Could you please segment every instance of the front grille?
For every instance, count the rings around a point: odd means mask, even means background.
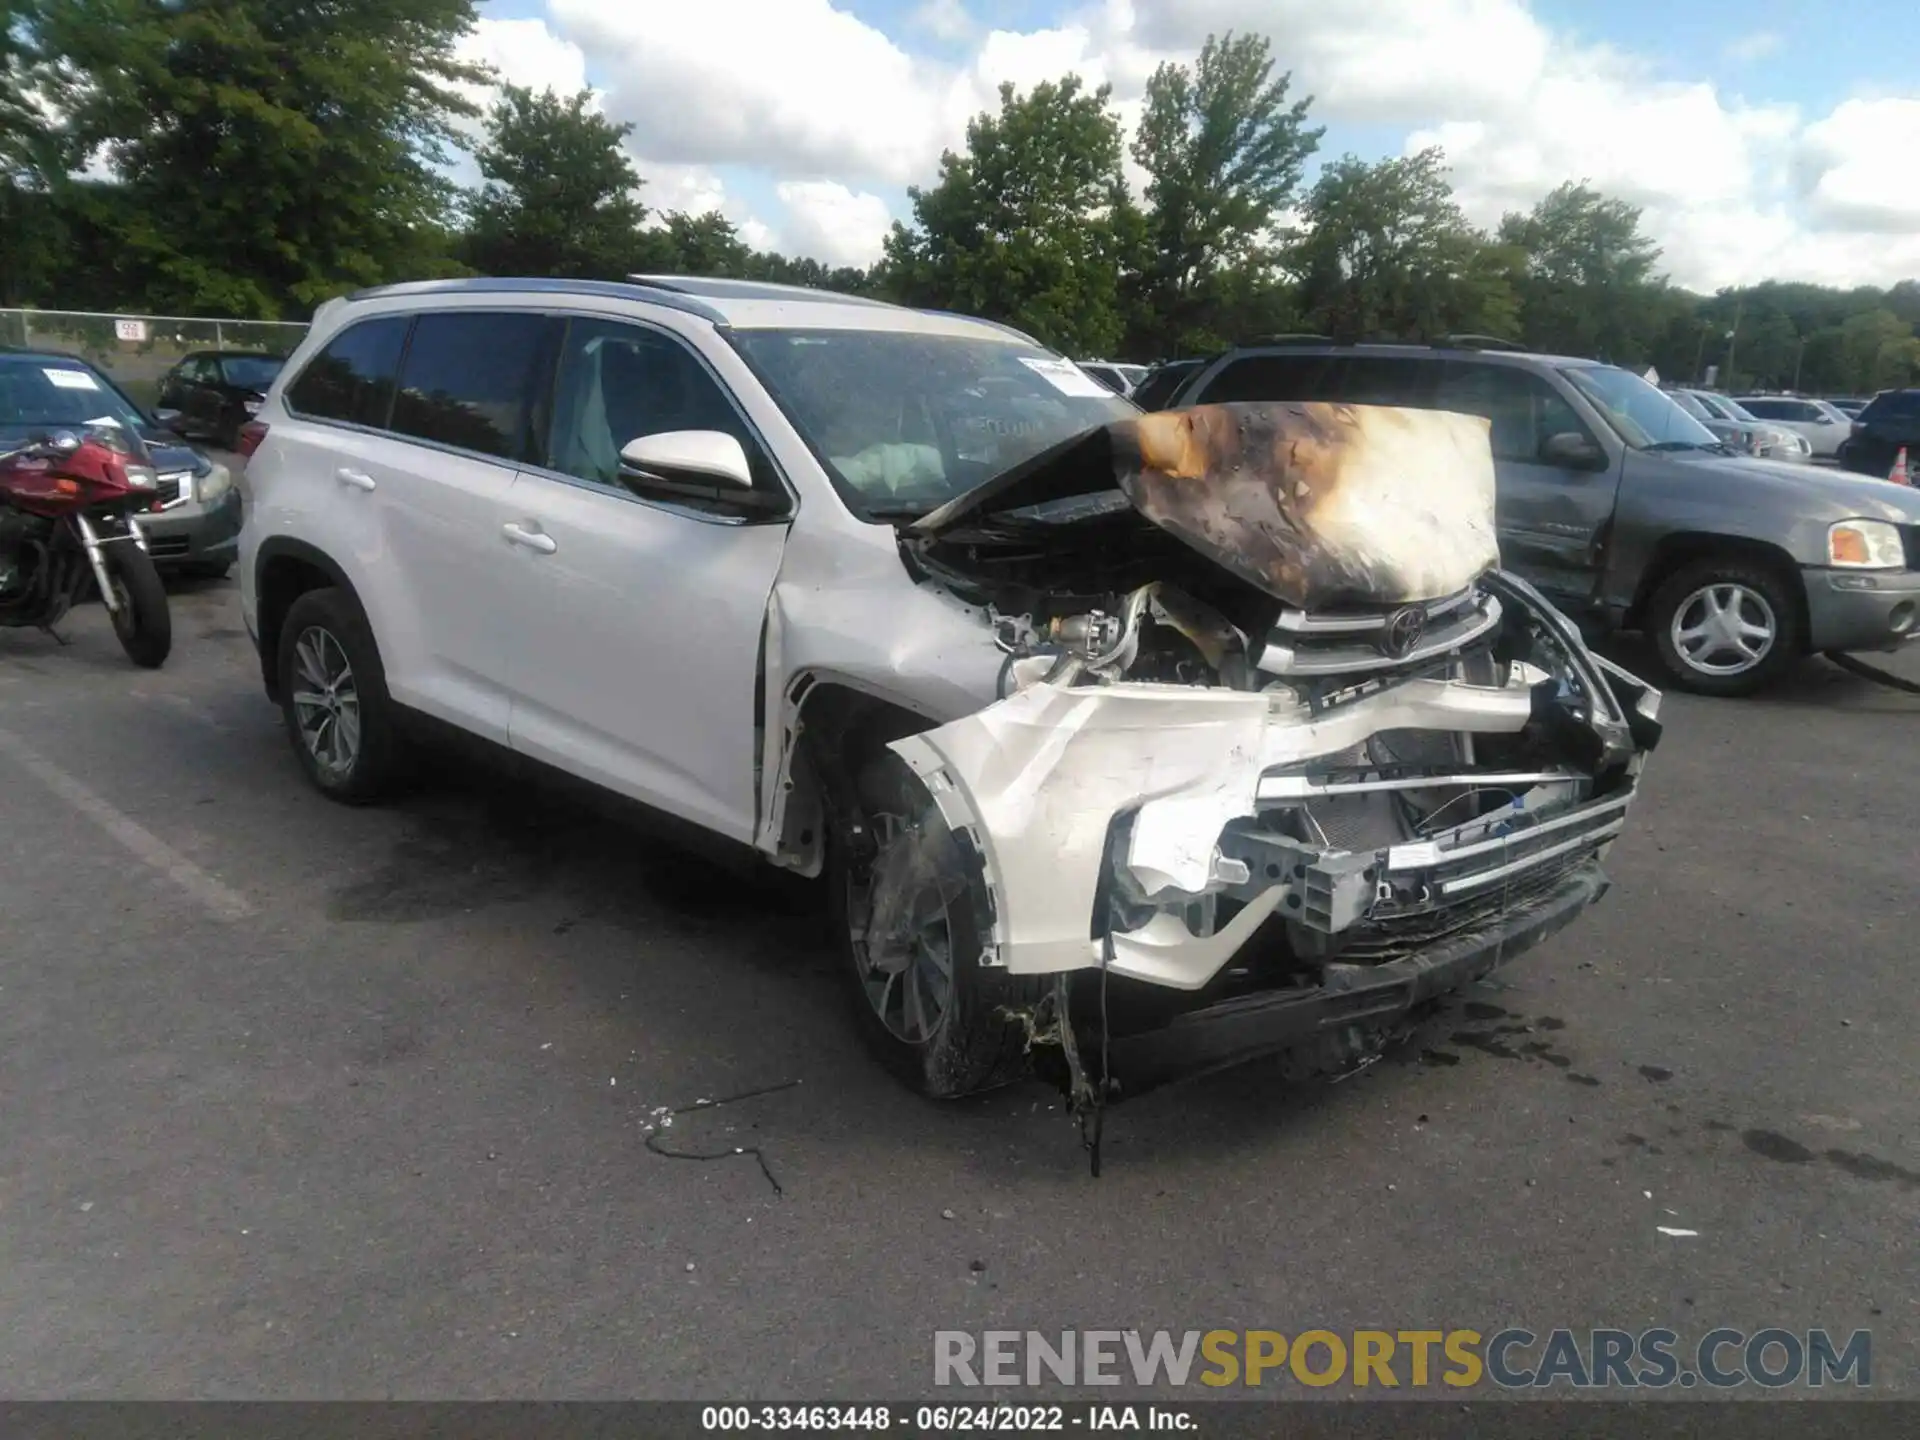
[[[183,556],[189,552],[190,542],[186,537],[170,536],[148,536],[147,549],[149,556],[156,559]]]
[[[183,472],[159,475],[157,479],[153,508],[159,510],[174,508],[190,497],[191,476]]]
[[[1512,909],[1525,906],[1551,892],[1576,868],[1591,861],[1591,853],[1583,852],[1559,858],[1472,897],[1438,909],[1364,921],[1345,933],[1337,953],[1340,961],[1377,963],[1395,960],[1461,934],[1495,925]]]
[[[1287,608],[1280,613],[1256,663],[1262,672],[1289,677],[1341,676],[1405,668],[1455,652],[1487,635],[1500,624],[1501,602],[1475,587],[1443,599],[1422,604],[1330,612],[1308,612]],[[1411,632],[1398,632],[1396,623],[1410,616],[1419,622]]]
[[[1908,570],[1920,570],[1920,524],[1906,524],[1899,527],[1903,542],[1905,566]]]

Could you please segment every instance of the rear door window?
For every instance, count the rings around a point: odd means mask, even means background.
[[[419,315],[401,367],[390,428],[403,435],[505,459],[531,459],[532,414],[537,379],[551,373],[551,352],[562,322],[548,316],[522,312],[501,313],[463,310]]]
[[[1258,354],[1231,361],[1207,382],[1198,400],[1203,403],[1246,403],[1266,401],[1309,401],[1337,399],[1339,357],[1315,354]]]
[[[1541,377],[1526,370],[1508,366],[1449,362],[1436,398],[1437,408],[1485,417],[1490,423],[1492,449],[1495,459],[1540,464],[1545,441],[1556,434],[1575,433],[1591,441],[1593,437],[1569,402]]]
[[[1389,356],[1353,355],[1345,360],[1337,397],[1343,403],[1414,408],[1434,408],[1443,366],[1438,361]]]
[[[1920,390],[1888,391],[1876,397],[1860,412],[1859,419],[1863,422],[1873,422],[1883,420],[1920,418]]]
[[[399,359],[411,317],[384,316],[355,323],[342,331],[309,364],[285,394],[287,407],[300,416],[382,428],[387,422]]]

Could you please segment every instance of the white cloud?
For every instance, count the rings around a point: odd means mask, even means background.
[[[952,43],[965,40],[975,32],[976,25],[961,0],[925,0],[911,16],[911,24],[940,40]]]
[[[881,32],[823,0],[652,0],[550,0],[550,15],[563,34],[591,52],[606,82],[608,112],[636,126],[636,143],[648,154],[676,163],[754,163],[785,174],[810,173],[901,183],[923,174],[927,155],[939,153],[939,110],[927,102],[935,68],[916,60]]]
[[[787,212],[785,231],[795,254],[812,257],[830,265],[865,267],[877,260],[892,219],[887,203],[876,195],[851,190],[835,181],[801,181],[781,183],[776,191]]]
[[[652,157],[650,203],[667,205],[661,173],[678,166],[689,184],[727,165],[747,166],[788,187],[789,240],[835,256],[871,253],[887,206],[873,192],[933,180],[942,149],[962,145],[967,120],[993,105],[1002,79],[1023,89],[1073,70],[1091,85],[1109,83],[1130,139],[1147,76],[1160,61],[1190,59],[1207,34],[1230,30],[1267,34],[1297,96],[1312,95],[1314,120],[1398,131],[1409,150],[1434,142],[1447,149],[1461,203],[1482,224],[1529,205],[1564,180],[1583,180],[1641,206],[1676,281],[1705,288],[1774,275],[1881,284],[1919,269],[1920,192],[1895,192],[1885,176],[1904,173],[1920,143],[1920,96],[1851,100],[1821,118],[1744,100],[1708,80],[1676,82],[1671,57],[1637,56],[1552,31],[1523,0],[1378,0],[1335,6],[1320,0],[1062,0],[1048,27],[1024,31],[981,27],[971,0],[926,0],[889,35],[830,0],[548,0],[548,21],[489,22],[488,52],[519,78],[531,72],[594,79],[610,116],[635,124],[635,152]],[[1769,56],[1770,35],[1736,36],[1728,50],[1751,65]],[[932,37],[967,48],[957,64],[915,51]],[[1136,192],[1145,178],[1128,162]]]
[[[1770,57],[1780,52],[1785,46],[1784,38],[1776,32],[1766,31],[1756,31],[1736,38],[1724,48],[1728,58],[1740,63],[1751,64]]]
[[[1808,127],[1801,138],[1796,169],[1803,180],[1813,177],[1807,197],[1812,219],[1821,227],[1911,238],[1920,230],[1920,186],[1888,182],[1890,177],[1920,170],[1920,98],[1849,99],[1824,119]]]
[[[492,66],[501,82],[540,91],[550,88],[562,95],[572,95],[588,87],[586,54],[579,45],[555,35],[542,19],[481,19],[457,47],[460,60]]]

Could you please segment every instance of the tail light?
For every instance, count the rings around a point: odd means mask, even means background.
[[[249,421],[241,426],[238,435],[238,453],[244,458],[250,458],[257,450],[266,437],[269,427],[267,423],[258,421]]]

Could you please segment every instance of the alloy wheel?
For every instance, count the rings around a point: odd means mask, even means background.
[[[1766,596],[1742,584],[1722,581],[1696,589],[1675,609],[1670,626],[1670,638],[1675,652],[1686,665],[1704,675],[1726,677],[1742,674],[1761,664],[1772,651],[1778,636],[1778,620]]]
[[[965,887],[944,883],[937,865],[929,862],[925,832],[914,826],[897,832],[878,858],[863,896],[868,920],[863,935],[856,937],[855,959],[867,1000],[890,1035],[911,1045],[924,1045],[940,1033],[953,997],[953,938],[949,907]]]
[[[294,652],[295,688],[291,694],[303,742],[315,763],[331,776],[343,777],[351,773],[360,751],[361,735],[360,705],[351,665],[337,637],[317,625],[304,630],[296,642]]]

